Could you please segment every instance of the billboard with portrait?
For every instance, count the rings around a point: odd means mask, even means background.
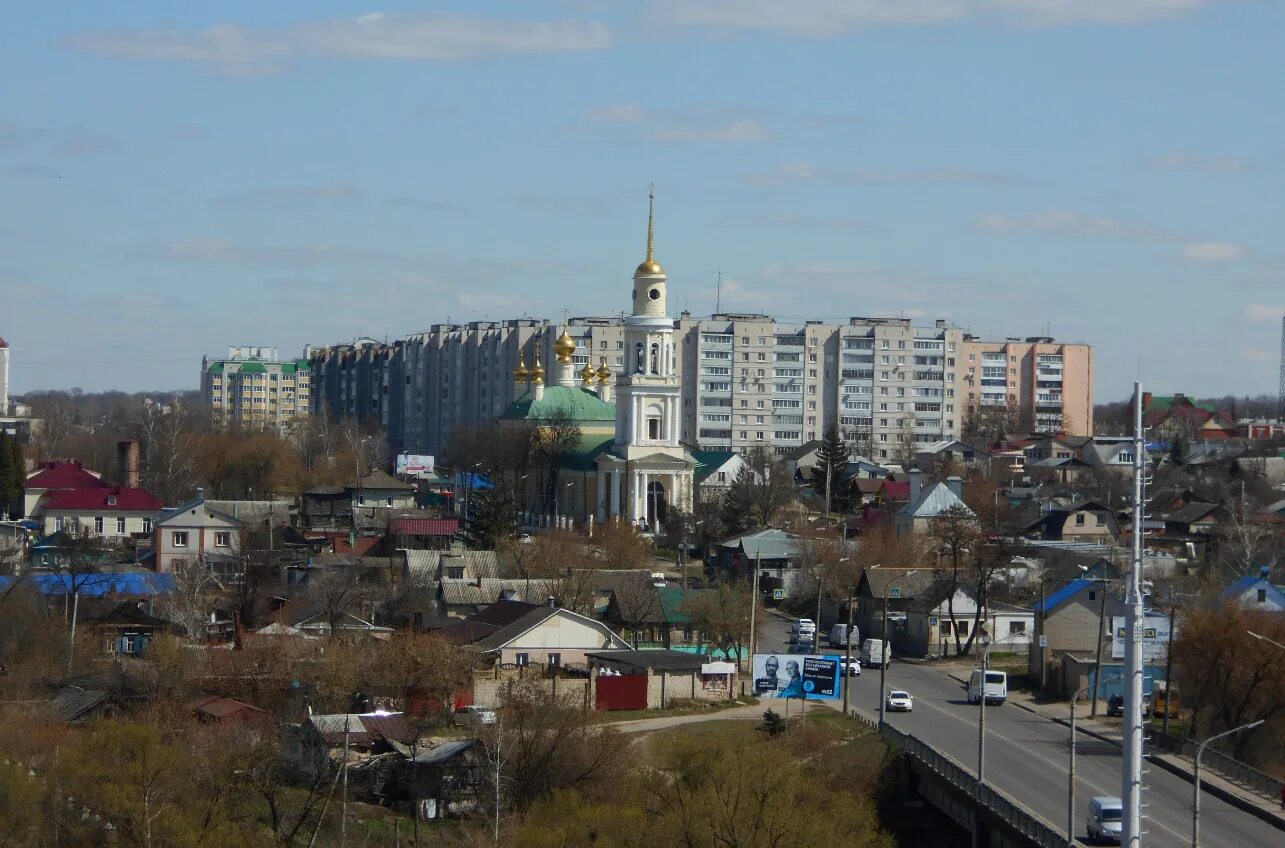
[[[753,694],[760,698],[804,698],[810,700],[825,700],[836,699],[841,696],[840,683],[841,658],[835,655],[795,654],[784,653],[780,654],[755,654],[753,658]]]
[[[429,477],[434,475],[434,456],[407,454],[397,454],[395,469],[397,474],[421,477]]]

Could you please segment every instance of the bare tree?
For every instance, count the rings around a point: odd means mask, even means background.
[[[173,590],[157,594],[160,609],[168,619],[183,628],[189,639],[196,642],[204,641],[207,615],[214,604],[219,586],[207,563],[200,559],[179,558],[172,563],[170,573],[173,580]]]
[[[336,566],[311,575],[308,581],[309,594],[324,616],[329,627],[329,635],[333,638],[339,636],[345,616],[372,596],[372,587],[365,583],[359,567],[348,567]]]
[[[146,404],[139,410],[133,426],[139,435],[141,454],[141,474],[144,487],[158,496],[163,502],[173,504],[181,502],[190,495],[195,478],[195,464],[197,441],[196,419],[176,400],[172,405]]]
[[[723,499],[721,514],[726,530],[733,533],[772,526],[788,505],[795,501],[794,484],[783,463],[759,447],[745,456],[745,462]]]
[[[639,647],[641,633],[646,626],[663,622],[663,612],[657,591],[646,573],[634,573],[614,580],[612,589],[613,601],[612,606],[619,618],[619,623],[630,631],[632,644],[635,650]]]
[[[976,516],[966,507],[956,505],[932,520],[931,541],[935,549],[936,569],[939,579],[947,593],[947,607],[952,626],[955,620],[954,599],[969,566],[969,558],[974,556],[981,537]],[[954,634],[956,653],[966,653],[966,648],[956,627]],[[976,632],[975,628],[969,633],[967,645],[970,649]]]

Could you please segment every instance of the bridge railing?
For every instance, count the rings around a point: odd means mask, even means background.
[[[964,794],[977,805],[986,809],[998,820],[1039,848],[1067,848],[1066,834],[1056,830],[1041,818],[1034,815],[1008,796],[989,785],[978,784],[976,776],[951,758],[916,737],[902,732],[885,723],[882,730],[884,736],[899,746],[910,757]],[[878,724],[857,714],[856,719],[876,731]]]
[[[1202,758],[1202,766],[1273,801],[1279,800],[1282,796],[1283,781],[1276,778],[1211,747],[1207,747]],[[1154,730],[1149,733],[1151,747],[1184,757],[1189,760],[1193,759],[1196,752],[1196,742]]]

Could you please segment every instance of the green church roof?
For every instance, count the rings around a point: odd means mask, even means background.
[[[616,418],[616,407],[604,401],[593,392],[577,387],[555,385],[546,387],[542,398],[537,401],[533,392],[529,391],[510,405],[500,417],[501,420],[529,420],[536,421],[549,420],[565,414],[577,422],[614,422]]]

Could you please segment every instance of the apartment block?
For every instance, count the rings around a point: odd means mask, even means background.
[[[1093,436],[1093,349],[1090,345],[1058,342],[1051,338],[1038,336],[1000,341],[985,341],[969,336],[964,339],[960,393],[969,409],[1006,408],[1013,419],[1012,429],[1016,431],[1062,432],[1072,436]]]
[[[781,453],[822,437],[830,422],[838,423],[849,441],[872,459],[894,461],[914,448],[961,436],[968,405],[998,401],[1026,411],[1018,429],[1064,429],[1075,436],[1091,434],[1092,348],[1041,339],[984,342],[943,320],[918,324],[906,318],[852,317],[846,323],[817,321],[781,322],[766,314],[722,313],[699,319],[685,313],[675,321],[674,341],[681,384],[681,438],[690,448],[743,451],[761,446]],[[554,341],[563,323],[524,318],[439,325],[388,344],[369,340],[313,349],[314,412],[371,421],[386,429],[391,451],[441,455],[457,429],[484,427],[516,399],[512,374],[518,364],[550,366]],[[619,317],[570,317],[564,325],[577,344],[573,358],[577,372],[588,364],[618,372],[624,365],[624,327]],[[982,373],[983,357],[1006,358],[1002,388]]]
[[[294,360],[280,361],[277,348],[261,347],[229,347],[226,359],[203,358],[201,368],[201,393],[215,418],[236,426],[251,428],[283,428],[291,421],[309,414],[311,407],[311,369],[306,348],[303,357]]]

